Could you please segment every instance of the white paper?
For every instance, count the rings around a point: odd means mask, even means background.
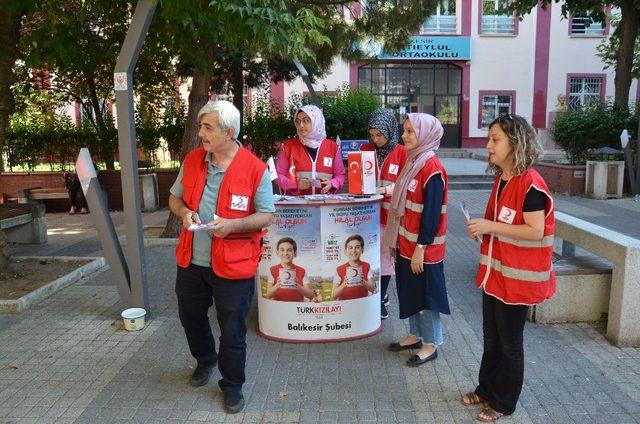
[[[276,180],[278,177],[275,164],[273,157],[269,157],[267,163],[270,175],[271,181]]]
[[[460,207],[467,221],[471,220],[470,219],[470,215],[465,201],[463,199],[460,203]]]
[[[470,215],[465,201],[463,199],[460,203],[460,207],[467,221],[471,220],[470,219]],[[474,239],[478,242],[481,242],[481,237],[477,237]]]
[[[212,224],[193,224],[186,229],[189,231],[196,232],[201,231],[215,230],[216,226]]]

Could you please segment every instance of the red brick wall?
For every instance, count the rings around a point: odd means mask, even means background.
[[[561,165],[552,163],[542,162],[534,165],[534,167],[542,176],[551,190],[558,193],[565,193],[573,195],[578,194],[583,194],[585,189],[585,165]]]
[[[19,190],[38,187],[45,188],[65,188],[63,177],[64,172],[25,172],[23,173],[2,173],[0,179],[1,191],[4,195],[5,200],[17,197]],[[101,186],[107,194],[109,210],[123,210],[123,204],[120,171],[105,171],[98,171],[98,178]],[[158,180],[159,202],[161,207],[168,206],[169,189],[177,177],[178,169],[160,169],[155,171]],[[69,209],[69,201],[65,199],[45,201],[48,212],[65,211]]]

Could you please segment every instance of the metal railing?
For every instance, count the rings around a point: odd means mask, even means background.
[[[512,15],[482,15],[482,25],[481,30],[482,34],[515,34],[515,17]]]
[[[425,21],[422,27],[421,32],[427,34],[454,34],[457,32],[456,23],[456,15],[436,15],[431,17]]]
[[[571,35],[588,35],[597,36],[604,35],[605,29],[602,23],[593,21],[587,17],[572,17],[571,22]]]

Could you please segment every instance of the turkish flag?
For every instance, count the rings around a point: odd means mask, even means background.
[[[297,187],[296,167],[293,160],[293,156],[290,156],[290,158],[288,176],[289,181],[291,181],[294,186]]]

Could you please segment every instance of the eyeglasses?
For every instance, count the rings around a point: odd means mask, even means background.
[[[295,119],[294,121],[295,125],[306,125],[310,123],[312,123],[311,122],[310,118],[305,118],[307,117],[300,119]]]

